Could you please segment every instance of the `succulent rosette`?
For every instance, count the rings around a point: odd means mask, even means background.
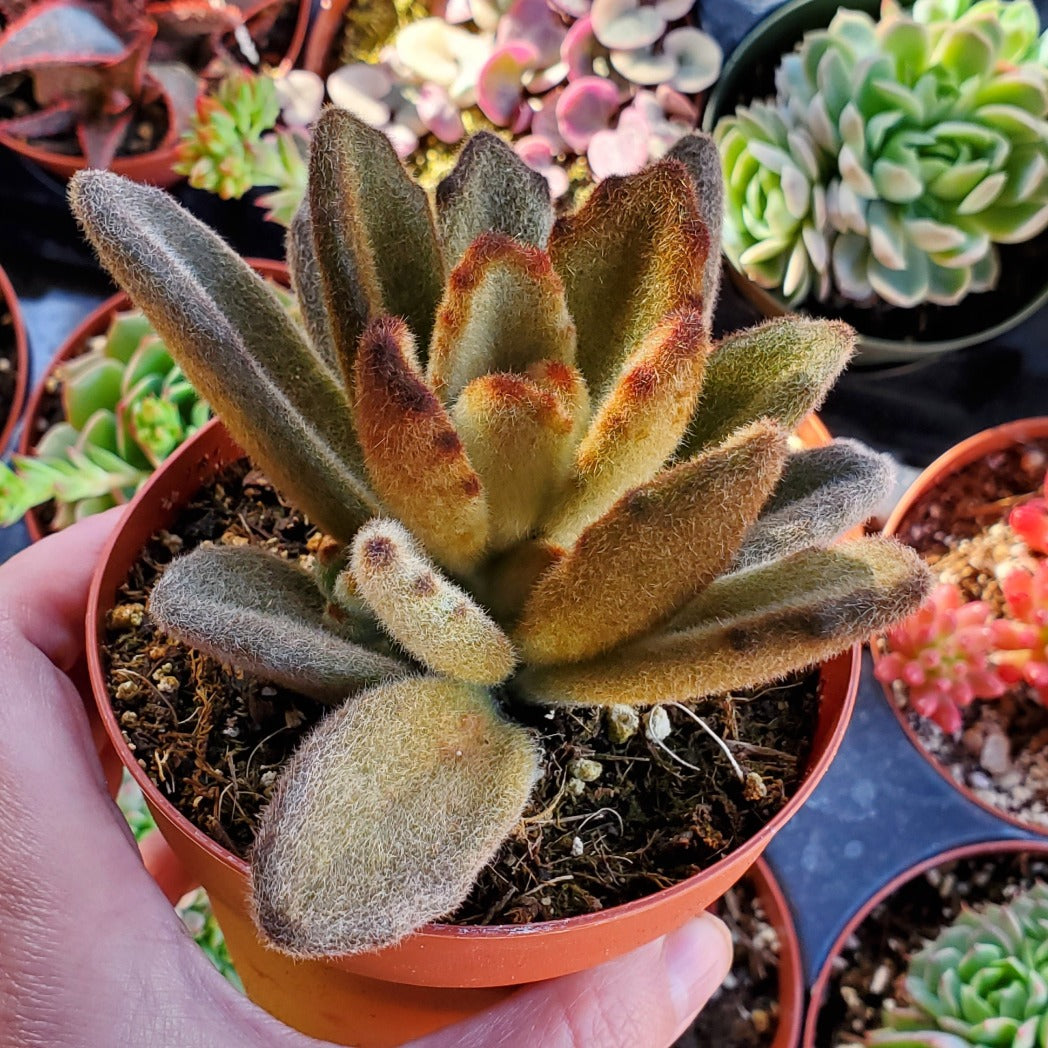
[[[1048,885],[1038,883],[1008,903],[967,910],[911,960],[904,984],[908,1005],[884,1010],[884,1027],[867,1036],[870,1045],[891,1045],[895,1048],[967,1048],[972,1045],[993,1048],[1041,1048],[1048,1043]]]
[[[808,33],[796,51],[784,58],[776,74],[776,101],[723,120],[718,129],[728,181],[742,182],[734,169],[771,168],[758,192],[730,191],[728,252],[740,269],[762,286],[778,286],[792,304],[812,294],[824,301],[835,295],[864,303],[878,299],[905,308],[922,302],[953,305],[969,293],[994,288],[999,277],[998,245],[1027,241],[1048,226],[1048,75],[1037,13],[1030,0],[935,0],[904,11],[894,0],[885,0],[879,21],[860,11],[840,10],[825,30]],[[817,188],[825,192],[825,210],[812,201]],[[825,243],[831,245],[828,272],[822,252]],[[815,229],[802,238],[806,222]]]

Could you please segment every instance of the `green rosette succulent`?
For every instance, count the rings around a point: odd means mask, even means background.
[[[912,958],[904,986],[911,1005],[884,1010],[884,1028],[869,1035],[868,1044],[910,1048],[967,1048],[974,1045],[990,1048],[1044,1048],[1048,1043],[1048,884],[1039,883],[1006,904],[966,910],[930,944]]]
[[[62,365],[58,372],[63,418],[45,431],[32,456],[16,456],[13,469],[0,463],[0,526],[15,523],[30,509],[50,501],[56,503],[52,526],[59,529],[81,518],[126,501],[172,451],[207,420],[210,413],[144,315],[138,310],[116,314],[105,335],[93,340],[85,353]]]
[[[776,101],[743,109],[718,124],[717,134],[729,187],[726,250],[739,269],[761,286],[779,288],[792,305],[809,296],[871,302],[877,299],[908,309],[922,302],[953,305],[970,292],[993,289],[999,277],[998,245],[1024,242],[1048,226],[1048,66],[1037,14],[1030,0],[928,0],[905,12],[894,0],[886,0],[879,22],[860,11],[840,10],[825,30],[808,33],[796,51],[783,59],[776,74]]]

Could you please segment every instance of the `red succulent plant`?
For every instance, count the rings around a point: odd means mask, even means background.
[[[944,583],[935,588],[924,605],[884,637],[886,652],[875,659],[875,676],[884,683],[900,682],[906,687],[909,703],[918,714],[934,721],[947,732],[956,732],[962,724],[961,711],[975,699],[999,698],[1007,689],[1007,680],[991,659],[997,643],[991,606],[983,601],[965,602],[958,586]]]
[[[152,106],[161,105],[166,123],[158,148],[173,145],[187,125],[200,87],[201,55],[214,55],[223,37],[262,13],[275,15],[279,0],[113,0],[112,4],[89,0],[43,0],[24,9],[14,0],[4,0],[10,20],[0,36],[0,77],[20,73],[31,80],[33,109],[0,122],[0,130],[28,139],[74,133],[82,153],[90,167],[109,167],[133,124]]]
[[[1048,554],[1048,474],[1046,474],[1043,489],[1043,496],[1020,504],[1011,511],[1008,520],[1009,525],[1033,551],[1043,554]]]
[[[1001,676],[1010,683],[1023,682],[1029,686],[1043,705],[1048,705],[1048,561],[1041,561],[1033,573],[1023,570],[1013,571],[1004,578],[1001,584],[1007,605],[1008,616],[992,623],[993,642],[998,651],[995,657]]]

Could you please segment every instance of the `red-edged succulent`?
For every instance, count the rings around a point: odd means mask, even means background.
[[[998,643],[996,628],[1001,620],[993,621],[991,605],[983,601],[965,602],[957,585],[942,583],[934,589],[926,602],[914,613],[887,633],[885,640],[887,651],[875,660],[875,677],[885,683],[901,682],[906,687],[909,703],[918,714],[932,720],[949,733],[956,732],[962,724],[961,711],[975,699],[999,698],[1007,689],[1006,675],[991,660]]]
[[[1043,496],[1018,505],[1011,512],[1008,519],[1009,525],[1033,551],[1048,555],[1048,473],[1043,484]]]
[[[1048,705],[1048,561],[1042,561],[1032,573],[1024,570],[1013,571],[1003,579],[1001,585],[1007,605],[1008,617],[994,621],[992,628],[995,647],[999,649],[995,657],[1002,677],[1012,683],[1024,682],[1032,688],[1041,704]]]
[[[108,167],[137,119],[159,103],[167,122],[156,147],[172,146],[186,126],[200,87],[199,72],[220,45],[221,38],[256,16],[268,17],[278,0],[116,0],[111,4],[86,0],[42,0],[13,17],[0,36],[0,77],[19,73],[31,79],[34,110],[0,122],[0,129],[23,138],[42,138],[73,133],[90,167]]]

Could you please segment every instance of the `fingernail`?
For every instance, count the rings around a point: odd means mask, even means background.
[[[688,1019],[704,1005],[726,976],[731,967],[733,948],[730,933],[721,920],[709,914],[702,914],[665,938],[662,957],[667,973],[668,990],[678,1018],[682,1022]]]

